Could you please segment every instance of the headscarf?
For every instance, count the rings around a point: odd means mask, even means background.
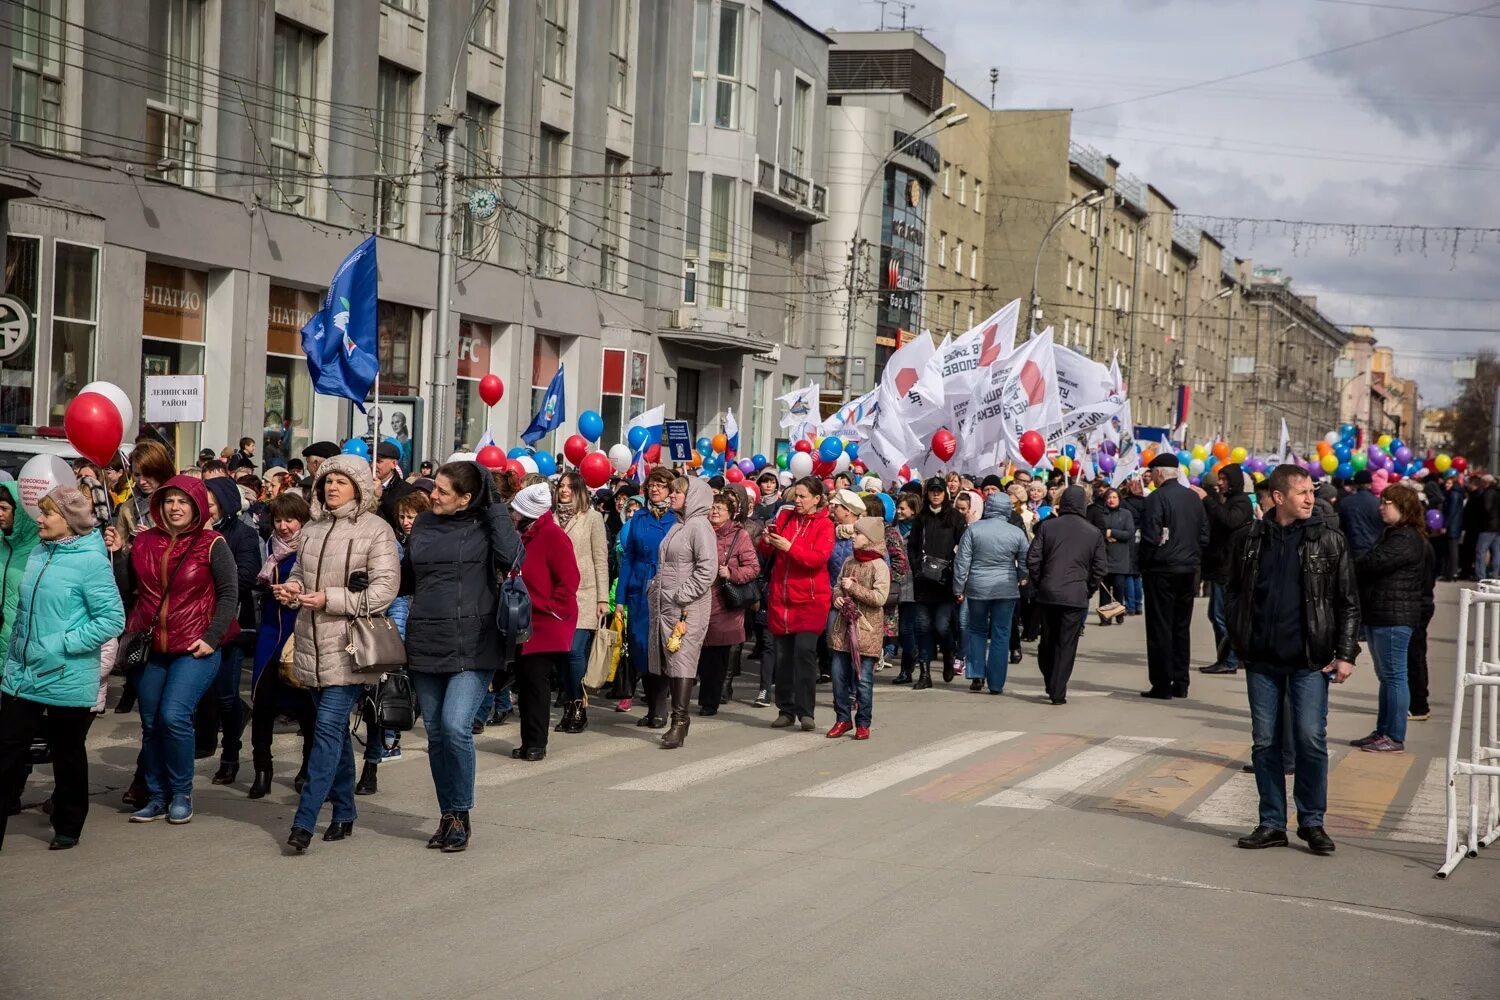
[[[268,557],[257,575],[257,581],[269,585],[276,583],[279,563],[289,556],[298,552],[302,543],[302,530],[300,526],[290,540],[283,540],[278,532],[273,530],[268,543]]]

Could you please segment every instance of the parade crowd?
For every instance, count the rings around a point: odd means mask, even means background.
[[[475,734],[517,715],[517,762],[538,762],[600,711],[637,713],[668,750],[685,746],[693,714],[713,716],[736,689],[776,727],[815,731],[817,685],[831,682],[834,719],[825,737],[872,738],[877,681],[923,689],[964,678],[973,693],[1004,694],[1013,667],[1032,655],[1051,706],[1065,706],[1080,634],[1144,616],[1149,685],[1141,696],[1163,702],[1190,696],[1193,602],[1206,593],[1218,654],[1202,674],[1246,673],[1261,824],[1238,843],[1247,849],[1287,844],[1285,773],[1293,773],[1300,836],[1315,854],[1335,849],[1321,822],[1327,795],[1327,685],[1348,678],[1364,643],[1381,686],[1375,730],[1350,742],[1368,753],[1403,753],[1408,722],[1429,719],[1426,648],[1437,578],[1484,577],[1500,566],[1500,489],[1484,474],[1408,479],[1373,493],[1368,472],[1319,485],[1298,465],[1281,465],[1253,484],[1236,464],[1190,487],[1169,453],[1121,484],[1071,482],[1060,474],[932,478],[898,486],[842,474],[828,481],[768,469],[740,484],[655,466],[640,485],[620,479],[592,492],[577,472],[519,477],[463,460],[403,471],[401,450],[384,441],[371,462],[321,442],[281,467],[258,468],[253,438],[182,469],[161,441],[144,437],[104,468],[78,463],[76,484],[58,484],[29,510],[14,482],[0,482],[0,648],[6,651],[0,683],[0,844],[34,762],[52,763],[51,848],[76,847],[89,809],[88,729],[116,691],[115,712],[139,712],[141,747],[125,799],[132,823],[188,824],[194,816],[195,759],[219,754],[213,784],[238,785],[248,727],[251,799],[265,797],[277,776],[271,741],[279,719],[295,720],[303,745],[292,782],[300,796],[286,849],[306,852],[326,803],[325,843],[353,835],[358,796],[378,794],[380,764],[398,757],[413,714],[422,719],[439,820],[427,846],[451,854],[468,846],[475,799]]]

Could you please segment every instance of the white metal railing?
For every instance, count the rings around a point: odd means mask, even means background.
[[[1477,590],[1461,590],[1454,704],[1446,764],[1446,813],[1445,860],[1435,877],[1446,878],[1464,859],[1477,856],[1479,849],[1500,840],[1500,753],[1500,580],[1485,580]],[[1458,801],[1457,781],[1459,775],[1468,776],[1467,808]],[[1468,705],[1467,757],[1459,757],[1464,738],[1466,701]],[[1459,822],[1461,808],[1465,817],[1464,836],[1460,841]]]

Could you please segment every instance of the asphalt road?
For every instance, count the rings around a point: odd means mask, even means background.
[[[1162,704],[1137,697],[1145,681],[1143,621],[1087,630],[1067,706],[1042,705],[1031,646],[1002,698],[970,693],[962,680],[921,693],[877,681],[873,738],[863,743],[766,728],[773,713],[739,702],[694,725],[685,748],[667,753],[630,717],[597,705],[585,735],[555,735],[545,763],[512,762],[515,722],[482,735],[472,847],[451,856],[423,850],[435,809],[420,730],[407,736],[405,760],[382,767],[380,794],[360,799],[355,837],[290,858],[281,851],[294,808],[295,736],[279,736],[280,780],[270,798],[247,801],[248,762],[235,787],[208,785],[215,761],[201,761],[192,824],[131,826],[117,802],[134,760],[135,717],[106,715],[91,734],[97,795],[79,849],[49,854],[47,820],[34,808],[12,819],[0,866],[0,996],[21,998],[438,996],[722,998],[1267,997],[1496,998],[1500,989],[1500,845],[1463,864],[1447,882],[1431,877],[1441,861],[1441,768],[1452,704],[1456,589],[1443,583],[1432,631],[1433,721],[1412,724],[1406,756],[1365,755],[1342,744],[1372,729],[1377,686],[1367,659],[1334,698],[1328,726],[1333,755],[1328,826],[1340,844],[1333,858],[1302,850],[1237,851],[1232,839],[1254,824],[1243,677],[1194,677],[1191,699]],[[1201,600],[1194,641],[1205,663],[1212,643]],[[46,768],[31,779],[25,802],[47,796]],[[831,724],[830,689],[821,686],[819,724]]]

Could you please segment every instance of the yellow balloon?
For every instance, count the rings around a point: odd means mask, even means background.
[[[1059,456],[1053,461],[1053,465],[1060,471],[1066,474],[1071,470],[1072,460],[1065,456]]]
[[[1376,444],[1380,449],[1385,450],[1393,439],[1391,435],[1387,434],[1382,434],[1377,439]]]
[[[1329,454],[1321,457],[1320,464],[1324,471],[1328,473],[1333,473],[1338,467],[1339,461],[1336,455]]]
[[[1447,472],[1452,467],[1452,461],[1450,456],[1446,454],[1440,454],[1435,457],[1434,462],[1437,471],[1441,473]]]
[[[1192,457],[1201,460],[1206,460],[1209,453],[1207,448],[1202,445],[1197,445],[1192,448],[1191,453]]]
[[[1230,457],[1231,462],[1238,464],[1243,462],[1248,458],[1248,453],[1246,449],[1242,447],[1236,447],[1231,450]]]
[[[1265,473],[1261,472],[1256,472],[1252,473],[1253,482],[1259,483],[1265,480]]]

